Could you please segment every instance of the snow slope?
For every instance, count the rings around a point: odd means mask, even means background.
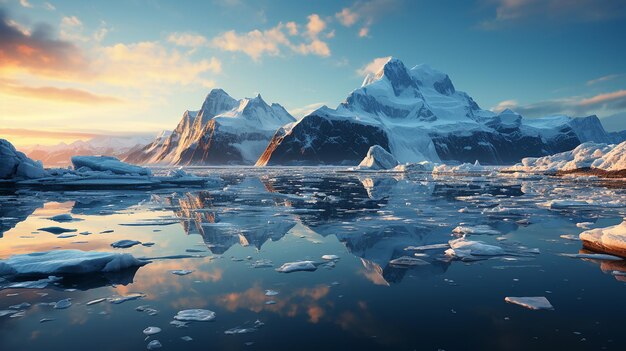
[[[259,94],[254,98],[234,99],[221,89],[213,89],[207,96],[200,110],[196,111],[186,111],[178,125],[170,135],[158,138],[144,148],[130,152],[125,156],[125,161],[138,164],[204,165],[219,164],[253,164],[262,153],[277,129],[296,120],[280,105],[275,103],[268,105]]]

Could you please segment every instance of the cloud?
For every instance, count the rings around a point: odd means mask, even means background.
[[[121,99],[115,97],[103,95],[98,95],[84,90],[71,88],[60,88],[47,86],[39,87],[35,87],[25,86],[15,82],[4,80],[0,80],[0,94],[6,94],[28,98],[32,98],[44,100],[49,100],[61,103],[99,104],[122,103]]]
[[[587,85],[589,86],[605,82],[626,76],[623,74],[613,74],[604,76],[591,80],[587,81],[586,84]]]
[[[588,22],[605,20],[624,17],[626,16],[626,2],[619,0],[604,0],[602,1],[592,0],[494,0],[487,0],[489,4],[495,5],[495,18],[483,22],[479,25],[484,29],[495,29],[500,27],[505,24],[510,24],[522,22],[526,20],[545,21],[552,21],[557,20],[571,22]]]
[[[296,119],[300,119],[321,107],[327,104],[323,102],[319,102],[317,103],[313,103],[305,106],[292,109],[289,110],[289,113],[293,115]]]
[[[33,4],[32,6],[28,1],[29,0],[21,0],[19,1],[21,6],[27,8],[33,8]]]
[[[160,43],[147,41],[143,42],[128,44],[119,43],[114,45],[99,48],[97,58],[93,64],[94,69],[99,72],[98,81],[104,82],[116,85],[142,87],[158,83],[176,84],[185,85],[196,83],[209,87],[214,84],[201,76],[205,73],[221,73],[221,61],[214,57],[197,61],[193,61],[187,56],[176,50],[169,50]]]
[[[51,137],[61,139],[70,139],[91,138],[101,136],[101,134],[83,132],[67,131],[34,130],[30,129],[8,128],[0,128],[0,134],[4,135],[8,135],[20,137]]]
[[[349,27],[355,24],[359,18],[359,14],[358,14],[354,12],[349,8],[343,8],[341,12],[336,13],[335,16],[343,26]]]
[[[524,105],[520,105],[516,100],[506,100],[501,102],[492,108],[492,111],[499,112],[507,108],[511,109],[527,117],[536,117],[557,114],[564,114],[576,116],[596,114],[603,112],[626,110],[626,90],[620,90],[612,92],[605,93],[586,98],[582,97],[569,97],[558,99],[546,100]]]
[[[365,76],[369,74],[375,74],[389,61],[390,57],[379,57],[381,58],[376,58],[370,62],[366,64],[357,70],[357,74],[361,76]]]
[[[235,52],[242,52],[251,57],[254,61],[258,60],[264,55],[276,56],[282,54],[284,50],[304,55],[315,55],[325,57],[331,56],[331,51],[327,43],[323,40],[319,38],[327,28],[326,22],[317,14],[313,14],[307,17],[308,20],[305,26],[306,30],[300,33],[298,30],[298,25],[294,22],[280,23],[274,27],[263,31],[258,29],[253,30],[246,33],[239,33],[233,30],[225,32],[213,38],[211,42],[211,45],[224,51]],[[324,36],[331,39],[334,35],[332,31]]]
[[[363,0],[359,1],[356,1],[352,6],[344,8],[339,12],[334,15],[344,27],[351,27],[359,22],[360,28],[358,32],[359,37],[363,38],[368,36],[370,28],[373,24],[381,18],[399,9],[404,1],[402,0]]]
[[[167,37],[167,41],[174,44],[178,46],[196,48],[200,47],[205,46],[209,43],[208,42],[207,38],[201,35],[193,33],[172,33]]]
[[[44,8],[50,11],[52,11],[56,10],[56,7],[49,2],[44,2],[43,4]]]
[[[36,25],[32,30],[27,31],[14,25],[1,8],[0,10],[0,73],[11,73],[24,72],[52,77],[74,75],[78,72],[85,70],[87,66],[87,62],[82,51],[71,42],[54,38],[49,35],[53,30],[50,26],[43,24]]]
[[[75,16],[66,16],[63,17],[59,26],[59,35],[61,39],[72,42],[82,42],[86,43],[95,41],[99,42],[103,40],[110,30],[105,21],[101,21],[99,28],[90,34],[85,34],[84,26],[81,20]]]

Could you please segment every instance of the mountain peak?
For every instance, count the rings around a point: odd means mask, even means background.
[[[368,74],[368,75],[363,82],[362,87],[372,84],[376,82],[386,80],[392,87],[396,96],[400,96],[404,90],[410,87],[417,88],[417,86],[411,77],[407,68],[401,60],[392,56],[390,56],[384,59],[384,63],[378,71],[374,74]]]

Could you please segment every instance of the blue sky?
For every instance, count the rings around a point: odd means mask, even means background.
[[[485,0],[467,1],[373,0],[351,1],[268,1],[218,0],[199,3],[191,1],[74,1],[0,0],[3,24],[1,36],[10,31],[12,39],[0,44],[0,53],[9,58],[1,65],[0,94],[5,102],[0,109],[0,130],[18,135],[15,129],[45,131],[49,143],[53,132],[65,141],[81,134],[151,132],[173,128],[185,109],[197,109],[212,86],[222,88],[235,98],[261,93],[268,102],[278,102],[297,115],[325,103],[334,107],[359,85],[368,64],[378,57],[397,56],[408,66],[424,63],[449,74],[457,89],[466,91],[484,108],[512,107],[528,117],[553,114],[597,115],[611,118],[610,127],[626,130],[626,45],[622,44],[626,33],[626,2],[610,0]],[[52,58],[44,62],[32,55]],[[42,139],[23,138],[22,143]]]

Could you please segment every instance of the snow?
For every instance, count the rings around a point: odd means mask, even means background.
[[[292,262],[285,263],[280,267],[275,270],[282,273],[289,273],[299,271],[316,271],[317,267],[313,261],[298,261]]]
[[[177,321],[198,321],[203,322],[210,321],[214,320],[216,316],[215,312],[209,310],[203,309],[189,309],[187,310],[183,310],[178,312],[174,319]]]
[[[382,147],[378,145],[375,145],[370,147],[365,158],[361,162],[358,167],[359,169],[378,170],[386,170],[391,169],[397,166],[398,162],[395,157],[388,152]]]
[[[0,139],[0,179],[35,179],[42,178],[48,175],[44,169],[42,163],[33,160],[27,157],[24,153],[17,151],[11,143],[4,139]]]
[[[533,310],[552,310],[554,309],[550,302],[549,302],[547,298],[542,296],[538,297],[506,297],[505,300],[506,302],[519,305],[526,308]]]
[[[481,241],[477,241],[467,240],[465,237],[449,241],[450,249],[446,250],[445,254],[452,257],[456,257],[462,259],[469,259],[476,258],[476,256],[496,256],[505,255],[506,253],[502,247],[488,244]]]
[[[603,228],[598,228],[585,231],[580,234],[579,237],[582,242],[584,247],[597,251],[605,252],[611,254],[623,257],[626,257],[626,221],[620,222],[620,224]]]
[[[126,175],[135,175],[150,176],[151,172],[149,169],[142,167],[126,163],[121,161],[115,157],[109,156],[73,156],[71,160],[75,170],[78,170],[85,167],[92,171],[111,172],[115,174]]]
[[[583,168],[595,168],[607,171],[616,171],[626,169],[626,142],[619,144],[604,144],[600,143],[586,142],[572,150],[538,158],[531,157],[522,159],[521,163],[515,165],[506,169],[508,171],[541,172],[552,172],[573,170]]]
[[[149,262],[139,260],[129,254],[121,254],[117,253],[73,250],[54,250],[56,251],[37,252],[26,254],[13,255],[7,259],[0,261],[0,276],[10,276],[14,277],[27,276],[39,276],[87,274],[106,272],[116,272],[129,268],[142,266]]]

